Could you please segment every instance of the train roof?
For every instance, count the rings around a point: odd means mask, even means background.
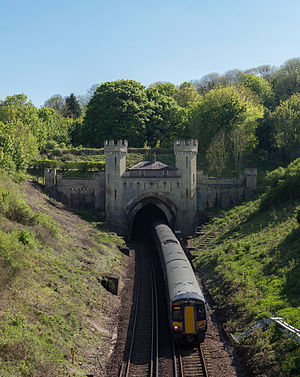
[[[185,295],[185,298],[196,298],[205,301],[204,297],[198,283],[193,270],[178,240],[168,226],[164,224],[154,224],[155,229],[161,246],[161,251],[165,266],[167,277],[169,296],[172,301],[179,296]]]

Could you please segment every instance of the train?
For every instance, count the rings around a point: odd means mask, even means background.
[[[165,282],[168,311],[168,318],[170,327],[171,337],[175,343],[188,344],[198,344],[204,341],[207,328],[207,318],[206,301],[200,288],[190,263],[178,240],[170,228],[164,222],[156,221],[152,225],[152,232],[159,254]]]

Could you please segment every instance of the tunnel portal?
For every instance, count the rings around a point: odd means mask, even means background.
[[[166,216],[162,210],[153,204],[149,204],[142,207],[137,213],[133,221],[132,228],[132,239],[136,239],[140,237],[149,236],[151,229],[151,224],[155,221],[162,221],[169,225],[168,220]]]

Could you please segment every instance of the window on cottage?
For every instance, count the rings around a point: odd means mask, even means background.
[[[116,188],[114,194],[116,200],[117,197],[117,192]]]
[[[140,177],[145,177],[145,172],[144,171],[140,171]]]
[[[188,168],[188,156],[186,156],[186,168]]]
[[[186,189],[186,197],[188,197],[188,189]]]
[[[166,170],[163,171],[163,176],[166,177],[168,176],[168,171]]]
[[[195,174],[193,172],[193,183],[195,183]]]

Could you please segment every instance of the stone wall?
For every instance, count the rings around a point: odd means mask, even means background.
[[[239,177],[229,178],[210,178],[201,171],[197,171],[197,211],[203,211],[212,208],[222,208],[229,207],[250,197],[255,193],[256,187],[257,170],[247,168],[244,173],[240,173]]]
[[[56,169],[45,169],[44,173],[45,181],[45,189],[48,194],[72,208],[86,210],[95,209],[103,213],[105,212],[105,173],[101,171],[95,174],[92,179],[76,178],[63,178],[62,174],[56,172]]]
[[[45,189],[48,194],[75,209],[96,210],[106,218],[107,226],[112,230],[126,236],[130,233],[130,224],[139,209],[148,204],[154,204],[163,211],[175,230],[181,231],[182,235],[188,235],[193,234],[199,214],[211,208],[220,208],[229,207],[250,197],[255,193],[257,173],[256,169],[246,169],[239,177],[231,178],[210,178],[201,171],[196,172],[197,140],[179,141],[174,143],[174,151],[176,159],[176,169],[167,170],[165,174],[160,170],[147,171],[142,169],[138,171],[126,171],[127,141],[110,141],[105,143],[106,167],[105,172],[99,171],[91,179],[65,178],[54,169],[45,169],[44,173],[45,179]]]

